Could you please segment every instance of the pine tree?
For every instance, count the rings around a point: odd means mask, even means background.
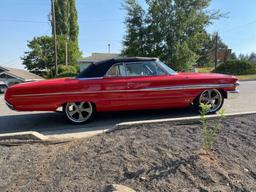
[[[127,29],[127,33],[124,38],[123,45],[123,49],[122,54],[126,56],[146,56],[145,49],[144,50],[145,36],[144,15],[145,13],[143,9],[139,4],[137,0],[125,0],[125,2],[123,6],[124,8],[127,12],[127,16],[125,20],[125,22]]]

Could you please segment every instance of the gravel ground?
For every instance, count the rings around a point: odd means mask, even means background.
[[[87,139],[79,140],[72,142],[53,145],[29,144],[8,147],[0,145],[0,191],[8,191],[12,192],[19,191],[95,191],[107,191],[107,187],[112,183],[126,185],[137,191],[172,191],[189,192],[234,191],[241,192],[256,191],[256,115],[249,115],[240,117],[228,118],[223,122],[221,131],[215,143],[213,151],[207,154],[200,150],[201,142],[201,131],[199,123],[185,124],[162,123],[136,126]]]

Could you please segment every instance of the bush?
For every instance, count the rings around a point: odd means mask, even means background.
[[[77,76],[77,75],[79,72],[79,67],[76,65],[58,65],[58,73],[57,77],[73,77]],[[55,68],[51,69],[48,75],[49,78],[53,78],[55,73],[55,69],[53,69]]]
[[[247,61],[239,60],[230,60],[224,63],[219,65],[213,72],[220,73],[236,75],[240,75],[255,74],[256,72],[256,65],[251,63]]]

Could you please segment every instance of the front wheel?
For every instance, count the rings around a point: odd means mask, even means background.
[[[208,113],[215,113],[221,109],[224,103],[224,97],[222,93],[218,90],[216,89],[212,89],[210,90],[206,90],[201,93],[196,99],[195,103],[194,103],[196,108],[199,110],[200,110],[200,106],[201,102],[203,104],[209,105],[210,108],[209,109]]]
[[[95,112],[95,108],[91,102],[72,102],[70,103],[66,103],[63,108],[64,112],[66,116],[69,121],[75,124],[81,124],[86,122],[90,120]]]

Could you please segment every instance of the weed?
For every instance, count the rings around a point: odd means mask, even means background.
[[[200,106],[200,120],[202,128],[203,144],[202,144],[204,149],[207,150],[211,150],[218,134],[221,128],[221,122],[223,118],[224,120],[225,115],[224,110],[222,110],[219,112],[218,113],[219,118],[215,121],[214,120],[213,126],[209,126],[208,124],[208,120],[207,116],[206,116],[210,109],[210,105],[205,104],[201,103]]]

